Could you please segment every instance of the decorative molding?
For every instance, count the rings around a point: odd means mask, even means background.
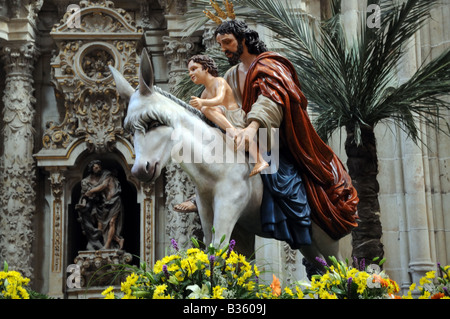
[[[153,242],[154,244],[154,234],[153,230],[154,224],[154,206],[153,197],[154,189],[153,184],[147,184],[141,183],[143,193],[145,197],[143,203],[143,224],[142,228],[143,234],[143,250],[145,261],[148,265],[153,265],[154,261],[153,259],[154,251]]]
[[[62,266],[62,254],[63,236],[62,238],[64,221],[63,207],[63,203],[62,198],[64,198],[64,184],[65,178],[61,172],[57,171],[56,172],[52,172],[49,178],[50,182],[52,198],[52,249],[51,253],[52,255],[51,262],[52,272],[61,272]]]
[[[284,255],[284,263],[283,261],[286,277],[285,279],[286,283],[290,283],[293,275],[297,270],[297,251],[290,248],[289,243],[288,245],[285,241],[281,244],[283,245]]]

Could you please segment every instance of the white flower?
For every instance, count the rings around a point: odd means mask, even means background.
[[[209,289],[207,285],[203,284],[201,289],[198,285],[191,285],[186,287],[186,289],[188,289],[192,291],[192,293],[188,295],[188,298],[191,299],[197,299],[210,298],[210,296]]]

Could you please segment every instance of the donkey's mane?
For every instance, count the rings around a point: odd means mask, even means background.
[[[206,117],[201,111],[193,107],[175,96],[168,92],[167,92],[160,88],[156,86],[153,87],[156,92],[173,101],[184,108],[200,118],[202,120],[209,125],[214,127],[216,125],[208,119]]]

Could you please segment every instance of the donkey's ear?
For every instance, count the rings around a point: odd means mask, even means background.
[[[129,101],[132,95],[135,91],[133,88],[119,71],[113,67],[109,65],[109,69],[111,70],[114,80],[116,84],[117,91],[118,91],[121,97],[127,101]]]
[[[145,95],[150,95],[153,91],[153,86],[154,82],[153,77],[154,76],[152,67],[150,59],[146,50],[144,49],[143,49],[141,57],[139,77],[139,90],[140,94]]]

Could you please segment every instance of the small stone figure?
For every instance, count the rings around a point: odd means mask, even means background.
[[[79,216],[78,220],[81,224],[83,234],[88,238],[87,250],[112,249],[122,249],[124,240],[121,236],[122,222],[122,215],[123,211],[121,199],[121,186],[116,176],[108,170],[102,169],[102,163],[98,160],[94,160],[88,164],[88,176],[81,181],[81,197],[79,202],[75,208]]]

